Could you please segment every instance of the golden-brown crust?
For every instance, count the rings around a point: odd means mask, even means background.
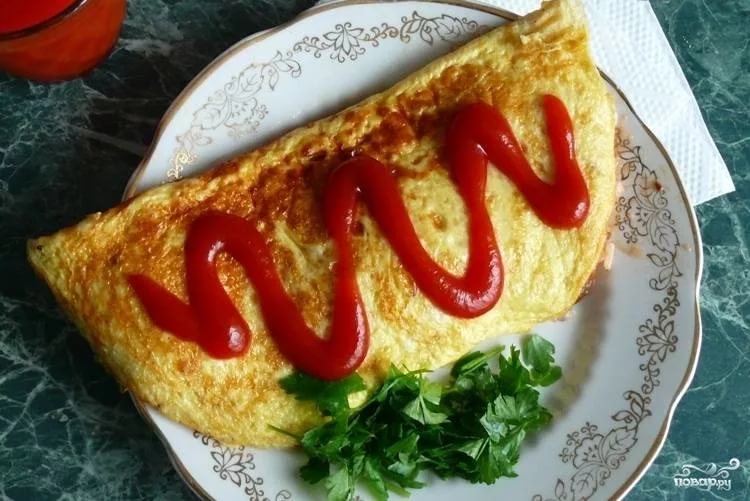
[[[442,154],[442,138],[448,119],[461,104],[482,99],[504,112],[538,174],[549,177],[551,166],[538,96],[553,92],[566,103],[575,127],[578,158],[591,193],[591,213],[582,228],[572,231],[551,230],[539,221],[510,183],[493,168],[488,175],[487,202],[506,266],[506,289],[499,305],[482,317],[471,320],[454,319],[437,309],[417,290],[363,207],[355,242],[359,283],[372,332],[371,350],[359,372],[372,384],[383,376],[390,362],[413,368],[433,368],[451,361],[483,339],[524,329],[564,314],[578,298],[601,255],[614,199],[614,109],[588,52],[586,32],[577,0],[549,1],[540,13],[489,33],[423,68],[392,88],[338,114],[300,128],[271,143],[194,178],[156,188],[104,213],[90,216],[78,225],[28,243],[30,262],[121,383],[139,397],[176,420],[228,442],[265,446],[289,445],[289,439],[269,429],[269,424],[299,432],[318,420],[311,406],[294,401],[279,388],[276,379],[292,371],[267,334],[252,290],[238,264],[223,256],[217,268],[227,290],[255,333],[251,349],[245,357],[214,361],[197,346],[154,328],[127,284],[126,273],[146,273],[185,299],[183,245],[187,227],[196,216],[210,209],[229,212],[252,220],[268,240],[283,281],[310,326],[325,336],[330,316],[330,267],[335,258],[320,215],[320,196],[329,171],[354,153],[367,153],[395,167],[406,204],[420,238],[437,261],[456,273],[461,272],[466,260],[466,223],[463,205],[449,177]]]

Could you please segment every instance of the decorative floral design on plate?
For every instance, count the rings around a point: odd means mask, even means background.
[[[172,157],[167,175],[168,180],[178,179],[186,166],[194,162],[197,157],[197,148],[212,143],[211,137],[205,133],[223,126],[230,129],[229,136],[238,138],[255,131],[261,121],[268,113],[267,107],[258,101],[257,96],[262,89],[274,90],[282,74],[286,74],[296,79],[301,73],[301,66],[293,57],[291,51],[284,55],[279,51],[269,62],[259,64],[252,63],[219,90],[215,91],[205,104],[194,113],[190,128],[183,134],[177,137],[177,147]]]
[[[389,38],[395,38],[399,33],[398,29],[385,23],[379,26],[374,26],[366,30],[360,27],[353,28],[351,22],[344,22],[336,25],[333,31],[329,31],[321,36],[306,36],[294,45],[293,49],[298,52],[302,51],[313,54],[317,59],[324,53],[330,50],[330,58],[341,63],[351,60],[355,60],[366,51],[366,46],[377,47],[380,41]]]
[[[250,64],[210,97],[207,102],[194,113],[190,129],[176,137],[177,146],[172,155],[166,175],[168,181],[179,179],[184,169],[198,158],[198,149],[213,142],[209,132],[223,127],[228,128],[230,137],[239,138],[255,132],[260,123],[268,114],[268,108],[258,100],[258,96],[262,90],[273,91],[283,74],[295,79],[301,75],[302,67],[295,54],[308,53],[319,59],[324,53],[330,52],[330,58],[341,63],[353,61],[366,52],[367,47],[378,47],[382,40],[395,39],[408,44],[415,36],[431,46],[437,40],[453,43],[461,41],[486,29],[475,21],[443,14],[435,17],[426,17],[414,11],[410,17],[402,16],[400,28],[384,23],[366,28],[356,27],[350,22],[335,24],[334,29],[319,36],[305,36],[284,53],[280,51],[268,62]]]
[[[676,350],[678,338],[674,333],[674,317],[680,303],[677,297],[677,278],[681,276],[676,261],[680,242],[666,197],[655,171],[644,164],[640,153],[641,147],[634,144],[617,129],[615,149],[620,165],[620,178],[623,183],[629,182],[628,196],[619,196],[616,211],[616,224],[626,242],[634,244],[641,241],[643,247],[649,249],[647,256],[657,270],[656,277],[649,279],[649,288],[664,293],[662,300],[652,306],[653,314],[637,327],[641,335],[636,338],[638,354],[647,359],[638,366],[643,375],[643,382],[640,388],[626,391],[623,396],[627,406],[611,415],[614,424],[608,431],[602,432],[597,425],[587,422],[579,429],[567,435],[566,446],[559,455],[562,462],[572,466],[574,471],[567,481],[557,478],[552,499],[536,494],[531,501],[588,500],[626,459],[628,453],[636,443],[641,422],[650,415],[651,394],[660,383],[660,365],[670,353]]]
[[[207,435],[194,431],[192,436],[211,449],[210,454],[214,463],[212,468],[222,480],[228,480],[243,490],[248,497],[248,501],[286,501],[292,499],[292,493],[284,489],[278,491],[272,498],[266,497],[263,488],[264,481],[262,477],[251,475],[251,471],[255,469],[254,455],[241,446],[236,447],[223,446],[219,441]]]
[[[442,16],[430,17],[425,17],[414,11],[410,17],[401,17],[402,25],[399,31],[400,40],[405,43],[411,42],[411,36],[417,36],[428,45],[432,45],[437,39],[447,42],[454,42],[462,40],[467,33],[476,34],[483,32],[486,28],[480,25],[475,21],[469,20],[464,17],[460,18],[444,14]]]

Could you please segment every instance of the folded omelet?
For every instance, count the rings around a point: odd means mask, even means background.
[[[127,281],[130,274],[145,274],[187,302],[184,241],[191,221],[211,210],[234,214],[252,222],[266,238],[282,281],[307,323],[321,336],[327,336],[332,306],[332,267],[336,257],[322,217],[321,196],[329,172],[354,152],[372,156],[395,170],[400,191],[420,240],[435,261],[459,276],[467,264],[467,214],[443,155],[444,136],[451,118],[461,105],[482,100],[505,115],[535,172],[543,179],[552,179],[554,168],[540,100],[547,93],[562,100],[572,120],[576,141],[575,152],[590,195],[589,215],[578,229],[554,229],[541,222],[515,187],[497,168],[489,168],[485,200],[503,257],[505,271],[503,296],[491,310],[471,320],[452,316],[437,308],[415,285],[365,207],[361,207],[354,243],[357,277],[372,335],[368,353],[358,372],[372,385],[384,377],[389,365],[432,369],[453,361],[484,339],[528,330],[536,324],[563,316],[577,301],[603,253],[615,200],[614,107],[590,55],[583,11],[578,0],[546,1],[540,11],[490,32],[422,68],[393,87],[339,113],[293,131],[267,145],[195,177],[156,187],[103,213],[92,214],[77,225],[29,242],[28,253],[31,263],[119,382],[137,397],[173,419],[226,442],[260,446],[290,445],[289,438],[269,428],[269,424],[298,433],[320,420],[310,403],[297,402],[279,387],[277,380],[293,370],[266,330],[256,294],[238,263],[226,255],[219,256],[217,267],[222,284],[254,334],[250,348],[242,357],[212,359],[195,343],[185,341],[155,326]]]

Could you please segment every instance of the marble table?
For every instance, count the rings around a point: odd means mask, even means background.
[[[87,213],[107,208],[119,200],[125,183],[149,144],[158,120],[175,95],[206,64],[231,43],[251,33],[279,24],[311,5],[310,0],[131,0],[121,39],[108,61],[85,78],[57,85],[40,85],[0,75],[0,499],[30,500],[189,499],[192,495],[176,475],[158,439],[139,417],[130,400],[95,361],[89,348],[60,313],[47,290],[33,275],[24,257],[25,240],[74,222]],[[738,192],[699,206],[698,210],[705,246],[705,272],[701,298],[705,340],[695,380],[677,410],[666,445],[653,466],[629,496],[633,500],[707,499],[706,494],[692,489],[675,489],[671,476],[684,464],[726,463],[732,457],[750,461],[750,283],[750,247],[750,124],[748,104],[750,100],[750,3],[746,0],[653,0],[654,7],[693,88],[712,133],[732,173]],[[717,499],[750,499],[748,462],[732,474],[733,490],[711,495]]]

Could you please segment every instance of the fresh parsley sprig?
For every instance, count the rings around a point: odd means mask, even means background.
[[[301,477],[312,485],[324,480],[329,501],[347,501],[352,498],[358,482],[364,483],[378,500],[387,500],[389,491],[404,494],[410,489],[424,486],[417,478],[421,470],[430,469],[442,478],[459,477],[474,483],[494,483],[499,477],[515,477],[514,467],[518,461],[521,443],[528,434],[548,424],[553,416],[539,402],[537,387],[550,385],[561,377],[560,367],[554,365],[554,346],[537,335],[529,335],[522,342],[521,349],[510,347],[507,356],[503,346],[484,352],[469,353],[455,363],[446,384],[429,381],[423,371],[404,372],[392,366],[384,382],[361,407],[351,409],[348,395],[366,389],[364,381],[356,374],[335,382],[322,381],[298,372],[281,379],[280,386],[300,400],[313,401],[328,420],[297,438],[310,460],[300,470]]]

